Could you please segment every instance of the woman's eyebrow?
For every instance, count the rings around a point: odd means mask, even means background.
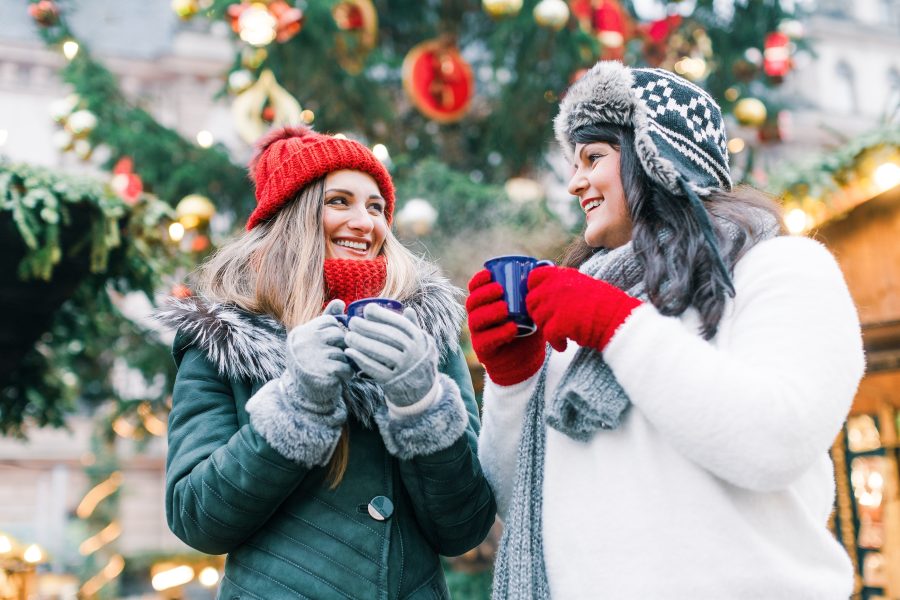
[[[330,188],[325,190],[325,193],[341,193],[350,196],[356,196],[353,192],[349,190],[340,188]],[[370,194],[368,199],[374,199],[385,200],[382,196],[378,194]]]

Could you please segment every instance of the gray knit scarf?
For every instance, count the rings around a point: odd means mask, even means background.
[[[575,440],[587,442],[600,430],[617,428],[630,405],[629,399],[599,351],[588,348],[579,348],[545,409],[545,393],[546,373],[551,351],[548,345],[548,355],[541,369],[535,389],[528,402],[520,444],[512,497],[504,525],[504,531],[494,567],[493,600],[544,599],[551,598],[544,560],[542,533],[542,497],[546,424]],[[647,300],[643,269],[634,254],[632,243],[612,250],[599,250],[578,268],[581,272],[605,281],[642,300]],[[749,232],[754,244],[778,235],[779,225],[770,213],[754,208],[755,221]],[[741,234],[737,224],[718,218],[717,224],[734,240]],[[729,269],[733,266],[735,256],[725,257]]]

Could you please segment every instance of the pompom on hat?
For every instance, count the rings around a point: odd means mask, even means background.
[[[560,103],[560,110],[554,121],[554,131],[557,140],[569,157],[573,157],[575,145],[573,137],[577,130],[588,125],[610,124],[633,128],[635,151],[645,174],[675,196],[686,197],[723,274],[730,285],[730,275],[720,255],[710,219],[699,197],[713,192],[732,189],[724,121],[719,106],[706,91],[669,71],[653,68],[630,68],[617,61],[599,61],[570,87]]]
[[[391,224],[394,205],[394,186],[390,175],[386,168],[367,147],[356,141],[318,133],[307,127],[298,126],[281,128],[271,132],[257,142],[257,151],[249,165],[250,175],[255,184],[256,207],[248,219],[246,229],[250,230],[260,223],[271,218],[305,186],[331,172],[344,169],[362,171],[372,176],[386,202],[385,215],[387,222]]]

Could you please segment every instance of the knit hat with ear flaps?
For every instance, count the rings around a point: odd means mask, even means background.
[[[355,141],[318,133],[303,126],[278,129],[270,133],[257,142],[257,151],[249,166],[250,175],[256,185],[255,193],[257,206],[248,219],[246,229],[250,230],[258,224],[271,218],[306,185],[334,171],[346,169],[362,171],[372,176],[386,202],[385,215],[387,222],[391,224],[394,205],[394,186],[390,175],[384,165],[363,145]]]
[[[721,258],[710,219],[699,197],[717,190],[731,190],[732,184],[729,169],[726,134],[720,109],[710,95],[699,87],[668,71],[652,68],[629,68],[616,61],[599,61],[569,88],[560,104],[560,111],[554,121],[556,139],[571,158],[574,152],[575,143],[572,138],[575,131],[587,125],[610,124],[631,127],[634,132],[635,150],[645,174],[675,195],[687,197],[695,216],[727,282],[731,283],[729,272]]]

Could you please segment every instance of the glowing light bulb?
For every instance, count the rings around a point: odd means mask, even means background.
[[[264,4],[258,3],[254,3],[243,10],[238,18],[239,35],[242,40],[254,46],[265,46],[274,40],[276,36],[276,28],[277,22],[275,18]]]
[[[787,213],[785,217],[785,223],[791,234],[799,234],[805,231],[807,228],[809,217],[801,208],[795,208]]]
[[[78,53],[80,47],[78,43],[73,40],[69,40],[64,42],[62,48],[63,53],[67,60],[72,61]]]
[[[169,225],[168,231],[170,239],[175,242],[179,242],[183,237],[185,232],[185,228],[180,222],[174,222]]]
[[[43,558],[43,554],[40,548],[37,544],[33,544],[28,546],[23,555],[25,561],[29,563],[36,563],[40,562]]]
[[[885,191],[894,187],[900,183],[900,166],[892,162],[888,162],[878,166],[873,175],[874,180],[880,192]]]
[[[208,148],[212,146],[214,142],[214,138],[212,133],[207,130],[200,130],[196,136],[196,140],[199,146],[203,148]]]
[[[202,569],[198,577],[200,584],[206,587],[213,587],[218,583],[220,576],[218,570],[213,567],[207,567]]]

